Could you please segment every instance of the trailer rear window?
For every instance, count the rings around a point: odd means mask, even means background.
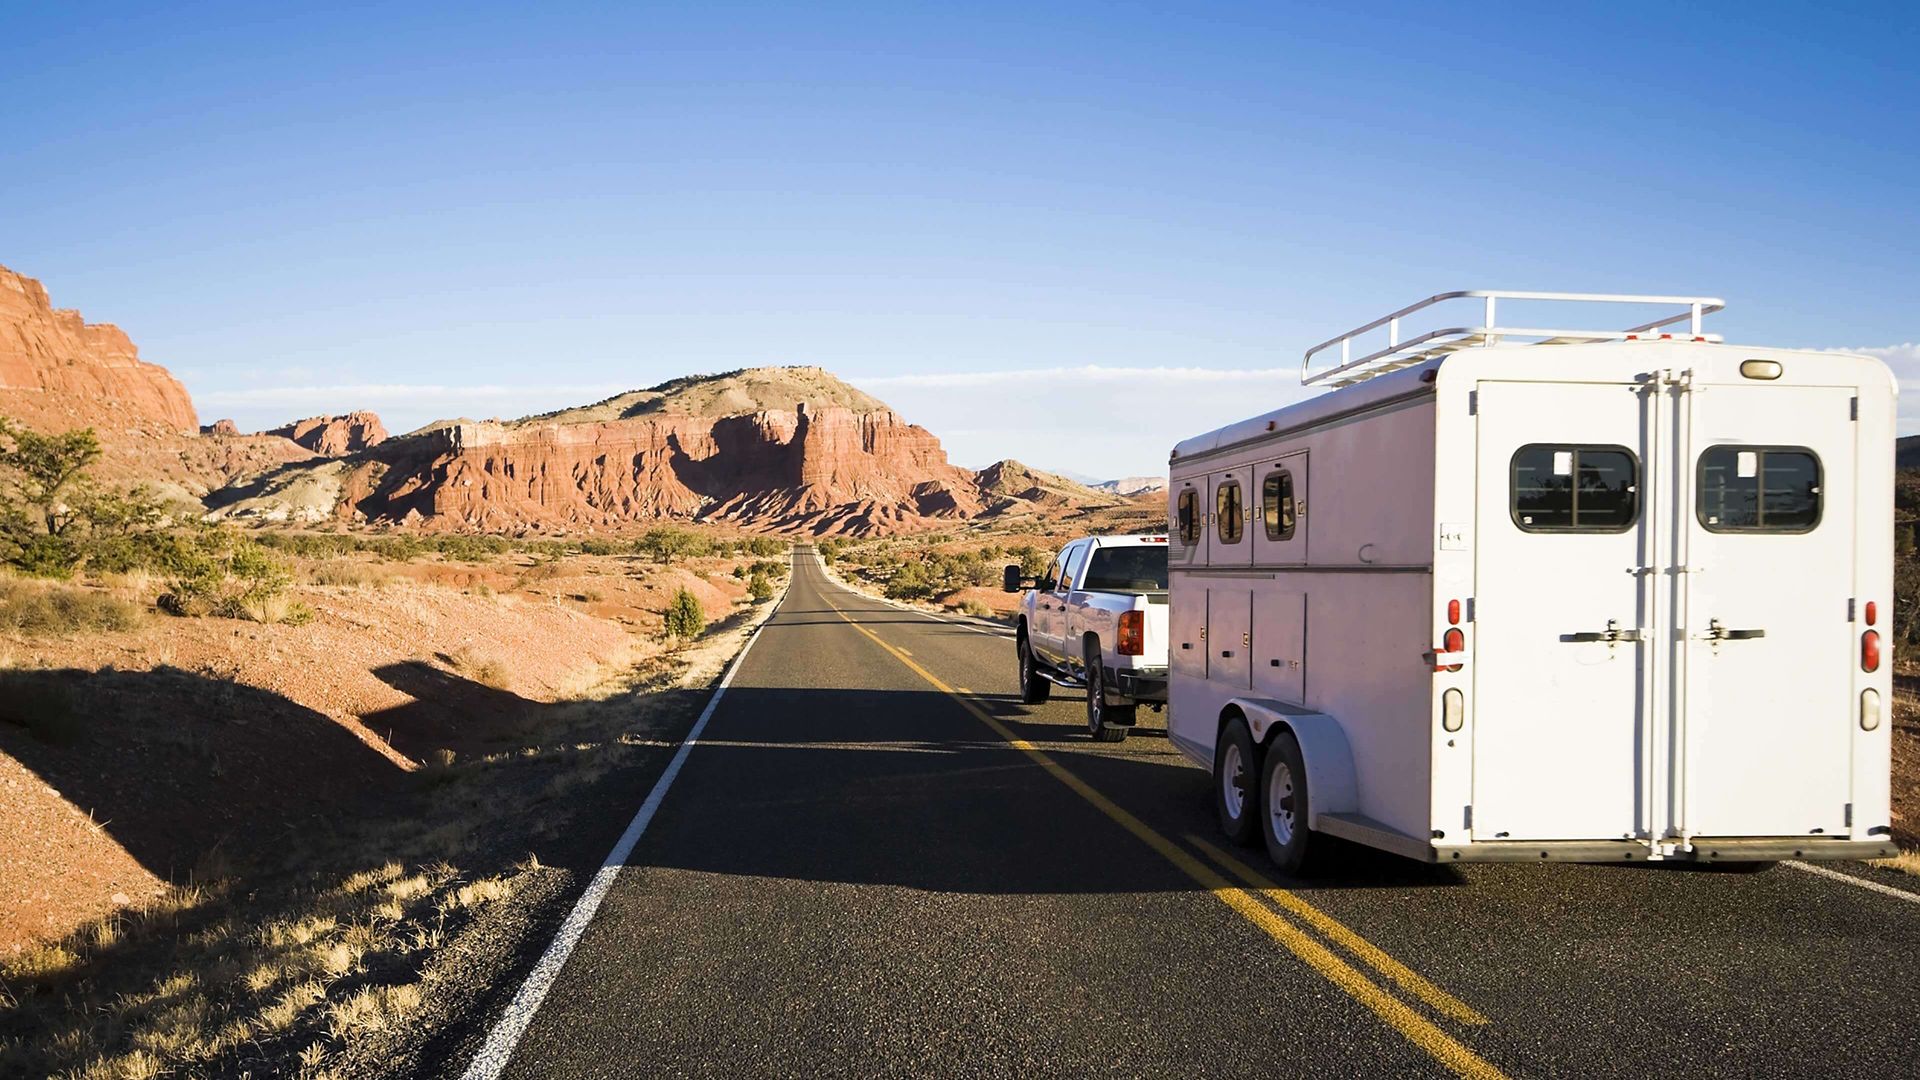
[[[1262,504],[1265,533],[1268,541],[1286,541],[1292,539],[1295,529],[1295,502],[1292,476],[1288,470],[1279,470],[1265,475],[1262,484]]]
[[[1517,451],[1512,461],[1512,518],[1521,530],[1532,532],[1624,532],[1632,527],[1637,517],[1638,461],[1630,450],[1617,446],[1530,444]]]
[[[1800,447],[1767,447],[1716,445],[1703,452],[1699,460],[1697,516],[1704,528],[1714,532],[1753,532],[1798,533],[1811,531],[1820,522],[1822,502],[1822,464],[1811,450]]]
[[[1183,545],[1190,547],[1199,543],[1202,534],[1201,517],[1198,510],[1198,492],[1191,487],[1180,492],[1177,509],[1176,531]]]
[[[1244,505],[1239,482],[1227,481],[1218,485],[1216,497],[1217,535],[1222,544],[1237,544],[1241,540],[1244,530]]]

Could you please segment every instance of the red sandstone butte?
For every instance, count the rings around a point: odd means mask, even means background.
[[[263,433],[288,439],[315,454],[326,457],[344,457],[372,447],[387,439],[388,433],[377,415],[371,412],[357,411],[343,415],[307,418]]]

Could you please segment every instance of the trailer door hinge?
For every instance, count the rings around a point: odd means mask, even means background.
[[[1850,414],[1849,419],[1855,421],[1859,420],[1859,400],[1857,396],[1850,399],[1850,404],[1849,408]]]
[[[1468,391],[1467,400],[1467,411],[1469,415],[1477,415],[1477,404],[1478,390]]]

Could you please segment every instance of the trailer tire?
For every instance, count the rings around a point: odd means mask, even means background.
[[[1270,859],[1281,870],[1291,875],[1307,871],[1316,843],[1307,826],[1309,818],[1309,793],[1303,756],[1297,740],[1291,732],[1283,730],[1274,735],[1262,761],[1259,788],[1259,829]]]
[[[1087,698],[1087,723],[1091,738],[1101,742],[1120,742],[1126,738],[1136,719],[1136,706],[1114,706],[1107,703],[1104,668],[1097,639],[1089,638],[1085,647]]]
[[[1044,703],[1049,699],[1051,684],[1038,670],[1037,661],[1032,653],[1027,633],[1023,626],[1016,635],[1016,647],[1022,703],[1030,705]]]
[[[1223,834],[1236,846],[1251,847],[1259,836],[1260,800],[1257,784],[1260,771],[1259,757],[1246,722],[1237,715],[1225,724],[1216,747],[1213,774],[1214,805]]]

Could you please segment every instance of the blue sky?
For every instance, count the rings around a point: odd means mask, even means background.
[[[693,372],[775,363],[820,363],[889,401],[975,467],[1005,456],[1090,475],[1159,474],[1174,440],[1295,399],[1299,352],[1337,331],[1436,290],[1471,287],[1713,293],[1732,303],[1715,325],[1733,341],[1875,349],[1920,377],[1919,85],[1915,7],[1859,5],[1817,14],[1769,5],[722,5],[454,7],[339,5],[308,15],[256,5],[4,5],[0,23],[0,263],[44,280],[57,303],[120,325],[192,390],[204,420],[232,415],[248,430],[319,412],[373,407],[401,430],[443,415],[520,416]]]

